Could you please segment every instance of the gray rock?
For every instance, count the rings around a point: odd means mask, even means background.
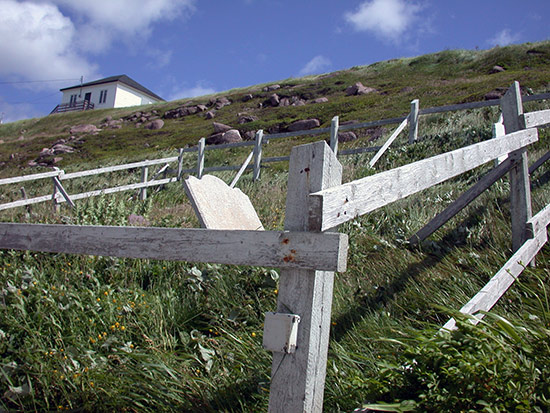
[[[263,90],[268,92],[271,91],[277,90],[281,88],[282,87],[278,84],[273,84],[275,85],[270,85],[263,88]]]
[[[351,131],[345,131],[343,132],[339,132],[338,135],[338,141],[341,142],[348,142],[353,141],[357,139],[357,137],[355,133]]]
[[[500,73],[505,71],[505,70],[502,66],[496,65],[494,66],[493,66],[489,73],[492,74]]]
[[[319,97],[321,98],[317,98],[311,101],[310,103],[316,104],[323,103],[327,103],[329,101],[328,98],[324,97]]]
[[[291,103],[289,98],[282,98],[279,103],[279,106],[283,107],[290,106]]]
[[[254,140],[255,138],[256,133],[253,131],[248,131],[243,134],[243,139],[246,141]]]
[[[272,94],[274,95],[271,95],[268,101],[270,105],[274,107],[279,106],[280,100],[279,96],[276,94]]]
[[[317,119],[306,119],[304,120],[299,120],[291,124],[286,128],[289,132],[312,129],[320,126],[320,121]]]
[[[164,121],[161,119],[157,119],[155,120],[154,120],[145,124],[144,127],[146,129],[153,130],[157,130],[161,129],[164,125]]]
[[[220,97],[222,98],[218,98],[215,102],[215,108],[219,110],[220,109],[225,106],[230,105],[231,105],[231,101],[225,97]]]
[[[206,144],[211,145],[216,145],[221,144],[241,142],[242,138],[238,130],[232,129],[226,132],[213,134],[205,140]]]
[[[370,93],[376,92],[376,89],[369,87],[364,86],[361,82],[358,82],[353,85],[348,87],[345,92],[347,96],[358,95],[362,95]]]
[[[197,110],[201,112],[209,110],[208,109],[208,107],[202,104],[200,104],[196,106]]]
[[[215,113],[212,111],[208,111],[207,113],[206,111],[205,118],[208,120],[213,119],[215,117]]]
[[[217,133],[221,133],[226,132],[232,129],[232,127],[221,123],[215,122],[212,123],[212,124],[214,128],[214,132]]]
[[[89,124],[85,124],[83,125],[79,125],[71,127],[69,132],[71,135],[81,133],[86,133],[91,134],[98,133],[102,129],[98,129],[95,125]]]
[[[244,114],[240,114],[238,120],[238,124],[243,124],[255,121],[259,120],[258,119],[258,118],[252,115]]]
[[[59,143],[59,144],[54,145],[51,149],[52,153],[56,155],[58,154],[69,153],[73,153],[75,149],[67,145]]]
[[[251,94],[247,94],[242,97],[242,102],[246,102],[253,99],[253,95]]]

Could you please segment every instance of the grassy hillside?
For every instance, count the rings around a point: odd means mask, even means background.
[[[232,90],[213,96],[177,101],[146,107],[98,110],[76,113],[59,114],[0,125],[0,138],[4,143],[0,145],[0,176],[14,175],[16,168],[28,169],[27,163],[36,158],[43,148],[49,148],[56,141],[69,138],[70,126],[89,123],[100,126],[108,115],[117,121],[137,112],[157,110],[160,117],[168,111],[191,103],[208,105],[209,99],[224,96],[233,103],[216,111],[215,121],[236,127],[243,132],[260,129],[269,130],[282,129],[296,119],[318,118],[323,126],[328,126],[333,116],[339,115],[341,122],[356,120],[365,121],[396,117],[409,113],[411,99],[420,99],[422,108],[455,103],[484,100],[486,93],[505,89],[515,80],[520,81],[524,94],[549,90],[550,42],[530,44],[516,45],[482,51],[449,50],[414,58],[398,59],[362,66],[324,75],[289,79],[277,82],[282,88],[274,91],[263,91],[264,85]],[[151,131],[136,127],[134,122],[123,123],[121,129],[104,128],[98,135],[88,135],[78,141],[76,153],[64,155],[58,166],[64,168],[76,162],[85,162],[94,165],[125,160],[156,157],[159,150],[195,145],[199,138],[210,135],[213,131],[212,123],[202,112],[177,119],[165,119],[165,125],[161,130]],[[310,102],[315,98],[326,97],[329,102],[299,106],[275,107],[258,107],[275,92],[282,98],[295,96]],[[358,81],[377,91],[361,96],[346,96],[345,89]],[[239,125],[237,121],[241,112],[256,117],[255,121]],[[502,67],[506,71],[490,74],[495,65]],[[243,96],[252,94],[252,99],[243,103]]]
[[[0,251],[0,410],[13,411],[134,411],[245,412],[266,411],[272,357],[261,348],[263,314],[276,308],[278,271],[274,269],[9,251]],[[468,188],[492,165],[487,165],[472,172],[340,226],[350,237],[348,272],[336,275],[325,399],[325,412],[349,412],[366,402],[404,403],[392,411],[404,411],[415,403],[418,411],[547,411],[549,406],[550,323],[550,249],[543,249],[536,268],[529,268],[492,312],[500,317],[472,330],[466,323],[454,337],[435,337],[435,331],[499,269],[511,254],[508,179],[502,179],[418,248],[408,246],[406,239]],[[372,120],[406,114],[412,98],[420,98],[423,107],[481,99],[486,93],[517,80],[535,92],[548,90],[550,43],[507,47],[483,52],[447,51],[423,57],[385,62],[329,75],[283,81],[281,95],[293,85],[314,97],[328,96],[329,103],[283,108],[257,108],[271,94],[260,87],[223,93],[234,102],[218,111],[217,121],[236,125],[237,114],[247,108],[260,119],[245,127],[267,128],[299,118],[316,116],[327,126],[336,113],[343,119]],[[35,205],[29,213],[23,208],[2,212],[1,221],[84,224],[127,225],[130,214],[140,214],[153,226],[199,227],[182,187],[173,183],[144,202],[129,200],[127,194],[79,201],[74,211],[62,206],[61,214],[53,214],[50,205]],[[65,156],[61,164],[66,169],[159,156],[157,152],[195,142],[211,124],[199,114],[166,122],[165,130],[152,133],[129,125],[85,139],[79,152]],[[496,107],[421,118],[419,143],[391,148],[376,167],[381,171],[490,138],[491,124],[499,115]],[[2,149],[13,148],[22,156],[6,161],[2,174],[12,175],[28,159],[22,155],[34,145],[45,147],[66,134],[70,124],[101,123],[108,114],[115,118],[135,113],[135,109],[60,115],[1,126]],[[283,228],[287,175],[284,167],[263,169],[259,183],[245,175],[238,186],[249,196],[267,230]],[[538,211],[550,200],[550,168],[546,164],[532,176],[533,211]],[[344,182],[375,173],[367,167],[371,154],[343,157]],[[357,81],[382,91],[374,95],[345,97],[344,87]],[[531,161],[546,152],[550,141],[549,130],[540,129],[540,141],[528,151]],[[528,103],[525,110],[548,109],[548,102]],[[156,108],[162,112],[180,106],[183,102],[171,102]],[[507,68],[505,72],[488,75],[495,63]],[[248,93],[262,96],[245,103],[239,98]],[[104,141],[112,133],[121,148]],[[94,185],[113,185],[100,176]],[[234,175],[220,173],[227,183]],[[24,140],[18,141],[21,129],[26,129]],[[108,179],[124,180],[124,173]],[[24,173],[40,169],[25,168]]]

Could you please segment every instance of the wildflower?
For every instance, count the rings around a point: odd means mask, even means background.
[[[98,302],[102,301],[101,300],[99,297],[95,300]]]
[[[125,331],[125,326],[122,326],[120,327],[121,331]]]
[[[108,296],[109,294],[108,290],[107,292],[106,290],[104,293],[105,296]]]
[[[254,332],[251,333],[252,337],[256,337],[256,333]]]
[[[93,387],[94,387],[94,382],[90,382],[90,386]]]

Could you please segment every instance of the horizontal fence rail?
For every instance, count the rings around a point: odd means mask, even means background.
[[[122,257],[242,265],[249,265],[286,268],[317,269],[328,271],[346,271],[348,235],[336,233],[327,234],[300,232],[224,230],[134,227],[88,226],[0,223],[0,249],[7,249]]]
[[[498,157],[520,149],[538,140],[538,134],[536,129],[528,129],[476,144],[450,152],[425,159],[394,169],[370,176],[336,187],[327,189],[310,195],[310,215],[315,227],[319,227],[322,231],[358,217],[395,201],[401,199],[449,179],[486,163]]]

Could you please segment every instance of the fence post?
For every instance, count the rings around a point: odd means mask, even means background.
[[[282,412],[286,413],[303,412],[322,412],[331,312],[334,272],[293,269],[287,269],[280,272],[277,312],[297,314],[301,319],[298,329],[296,352],[289,354],[274,351],[271,378],[269,412]],[[293,147],[290,158],[285,224],[285,230],[304,231],[317,229],[309,227],[308,199],[310,193],[341,184],[342,168],[334,153],[325,141]]]
[[[141,181],[142,183],[146,183],[148,180],[148,168],[147,166],[143,166],[142,168]],[[145,187],[141,189],[139,199],[142,201],[146,200],[147,196],[147,188]]]
[[[177,177],[177,181],[180,181],[181,179],[183,168],[183,157],[184,151],[183,153],[183,148],[179,148],[178,153],[178,162]]]
[[[338,136],[339,122],[339,118],[338,116],[334,116],[331,122],[330,146],[334,153],[337,154],[338,148]]]
[[[411,110],[409,118],[409,144],[412,144],[416,142],[418,137],[418,127],[419,105],[419,99],[414,99],[416,100],[411,101]]]
[[[255,137],[254,156],[253,176],[253,180],[256,181],[260,178],[261,161],[262,155],[262,148],[263,134],[263,130],[258,130]]]
[[[58,192],[58,188],[54,180],[52,180],[53,186],[52,200],[53,204],[53,209],[54,213],[59,213],[60,211],[60,205],[57,199]]]
[[[510,198],[512,237],[512,248],[515,253],[527,239],[526,223],[532,216],[531,202],[530,183],[528,168],[527,148],[522,148],[509,156],[517,156],[518,160],[510,171]],[[512,85],[501,99],[501,107],[503,118],[504,127],[507,134],[523,129],[520,122],[520,117],[523,113],[522,99],[519,82],[515,81]]]
[[[201,138],[198,143],[198,152],[197,173],[197,178],[201,180],[204,170],[204,166],[205,144],[205,138]]]

